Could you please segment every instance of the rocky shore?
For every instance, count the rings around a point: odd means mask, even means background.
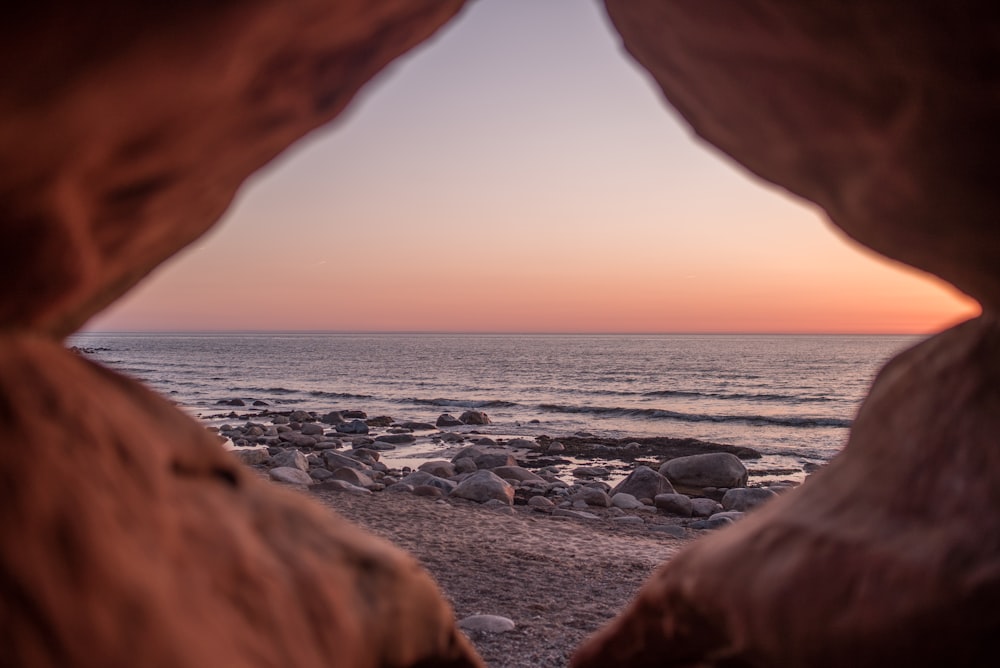
[[[386,416],[370,417],[362,411],[274,411],[259,405],[256,411],[206,416],[226,423],[208,428],[217,433],[235,457],[277,482],[301,487],[338,512],[413,553],[435,577],[454,606],[461,625],[490,666],[565,666],[572,649],[621,610],[655,568],[697,535],[730,524],[794,483],[755,485],[744,462],[760,457],[755,450],[694,440],[665,438],[604,439],[585,434],[529,437],[480,433],[492,423],[480,410],[438,417],[435,423],[398,421]]]

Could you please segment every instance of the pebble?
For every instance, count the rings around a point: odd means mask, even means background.
[[[513,631],[516,627],[514,621],[508,618],[501,616],[480,614],[482,615],[473,615],[462,619],[457,622],[458,627],[463,630],[467,631],[487,633],[502,633]]]

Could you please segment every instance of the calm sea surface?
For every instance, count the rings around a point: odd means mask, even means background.
[[[484,433],[563,436],[583,431],[602,436],[662,436],[689,437],[761,449],[775,465],[827,460],[841,448],[854,415],[876,372],[892,355],[920,339],[898,336],[586,335],[220,334],[84,334],[75,335],[69,343],[89,349],[89,357],[145,382],[192,413],[211,422],[213,416],[232,410],[216,405],[222,399],[264,400],[276,409],[362,409],[370,415],[387,414],[399,420],[434,421],[440,413],[475,408],[486,411],[494,422]]]

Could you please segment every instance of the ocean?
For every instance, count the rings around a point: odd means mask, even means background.
[[[434,422],[438,415],[474,408],[487,412],[494,424],[477,429],[486,434],[561,437],[583,432],[602,437],[670,436],[752,447],[765,454],[763,466],[796,468],[830,459],[843,447],[853,418],[876,373],[891,356],[921,340],[913,336],[782,335],[514,335],[284,333],[80,333],[68,343],[86,350],[87,357],[143,381],[206,423],[222,423],[232,409],[217,402],[237,398],[246,402],[265,401],[275,410],[300,409],[322,411],[356,409],[401,420]]]

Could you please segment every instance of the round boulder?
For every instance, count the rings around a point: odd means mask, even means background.
[[[491,424],[491,421],[486,413],[481,411],[470,410],[462,413],[459,419],[462,424],[471,425],[486,425]]]
[[[462,421],[449,414],[441,414],[436,421],[436,427],[454,427],[463,425]]]
[[[722,498],[722,506],[727,511],[735,511],[744,512],[752,509],[778,496],[773,490],[766,488],[739,488],[728,490]]]
[[[687,456],[669,460],[660,467],[659,472],[671,482],[677,491],[688,494],[701,495],[703,489],[708,487],[723,488],[738,488],[745,487],[747,483],[748,471],[739,458],[732,454],[719,452]]]
[[[432,460],[423,463],[417,469],[419,470],[441,478],[450,478],[456,474],[456,467],[453,463],[443,460]]]
[[[637,499],[653,499],[658,495],[676,492],[667,478],[646,466],[638,466],[633,472],[612,489],[611,496],[621,493],[631,494]]]
[[[452,496],[482,503],[495,499],[512,504],[514,496],[514,490],[511,485],[490,471],[482,470],[471,474],[457,486],[451,494]]]

